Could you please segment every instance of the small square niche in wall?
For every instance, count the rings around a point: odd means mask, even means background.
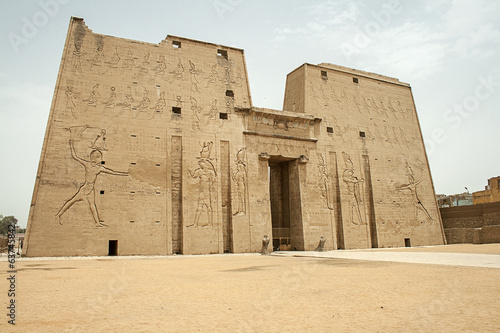
[[[226,50],[224,50],[218,49],[217,51],[217,55],[226,59],[227,61],[228,59],[228,54]]]

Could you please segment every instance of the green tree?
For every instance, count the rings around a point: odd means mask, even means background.
[[[0,222],[0,234],[5,235],[7,235],[9,225],[13,225],[15,227],[18,221],[14,216],[6,216],[5,218],[4,216]]]

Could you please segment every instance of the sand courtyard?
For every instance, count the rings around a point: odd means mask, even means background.
[[[187,256],[51,258],[21,258],[16,260],[16,326],[9,325],[5,313],[0,324],[0,332],[273,332],[496,332],[500,330],[500,269],[496,267],[500,266],[500,244],[476,245],[462,244],[420,248],[338,251],[322,253],[307,252],[308,257],[298,256],[304,252],[264,256],[257,254],[238,254]],[[401,253],[405,254],[410,262],[416,254],[438,258],[463,253],[478,255],[461,257],[464,262],[424,263],[403,262]],[[0,260],[2,307],[7,313],[8,265],[5,255]],[[399,262],[373,257],[373,253],[398,253]],[[327,257],[328,253],[352,254],[358,259]],[[472,265],[466,266],[464,261],[473,261]],[[363,253],[367,253],[366,260],[361,260]]]

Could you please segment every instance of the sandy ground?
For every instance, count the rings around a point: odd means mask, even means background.
[[[17,261],[16,327],[9,326],[6,314],[1,315],[0,332],[272,332],[500,332],[500,269],[366,261],[356,260],[263,256],[255,254],[237,255],[183,256],[136,258],[127,257],[43,260],[21,259]],[[434,251],[485,253],[500,253],[500,244],[484,246],[454,245],[434,248]],[[4,257],[0,263],[0,285],[1,305],[5,314],[8,299],[7,263]]]

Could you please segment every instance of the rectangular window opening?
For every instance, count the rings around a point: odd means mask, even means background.
[[[321,75],[322,79],[327,79],[327,72],[325,71],[321,71]]]
[[[327,133],[334,133],[333,127],[327,127]]]
[[[159,137],[155,137],[156,140],[157,138],[157,140],[161,138]]]
[[[156,164],[157,167],[161,166],[159,165],[161,164]]]
[[[365,135],[366,137],[365,132],[360,131],[359,133],[360,137],[365,137]]]
[[[356,83],[358,83],[358,81],[359,83],[358,78],[353,78],[353,82]]]
[[[136,165],[136,163],[135,162],[131,162],[131,165]]]
[[[135,134],[131,134],[131,137],[136,137],[136,135]]]
[[[105,163],[105,161],[101,161],[101,164],[104,165]]]
[[[219,113],[219,118],[222,119],[227,120],[228,118],[228,114],[226,113]]]
[[[226,90],[226,95],[227,97],[231,97],[234,98],[234,92],[231,90]]]
[[[405,247],[411,247],[411,245],[410,238],[406,238],[404,239],[405,245]]]
[[[181,114],[181,108],[179,107],[172,107],[172,112],[175,114]]]
[[[101,195],[105,193],[105,191],[104,190],[100,190],[100,193]]]
[[[226,50],[224,50],[218,49],[217,52],[217,56],[220,56],[226,59],[227,61],[228,59],[228,54]]]
[[[160,224],[160,221],[155,221],[155,224]]]
[[[175,48],[181,48],[181,42],[179,41],[172,41],[172,46]]]

